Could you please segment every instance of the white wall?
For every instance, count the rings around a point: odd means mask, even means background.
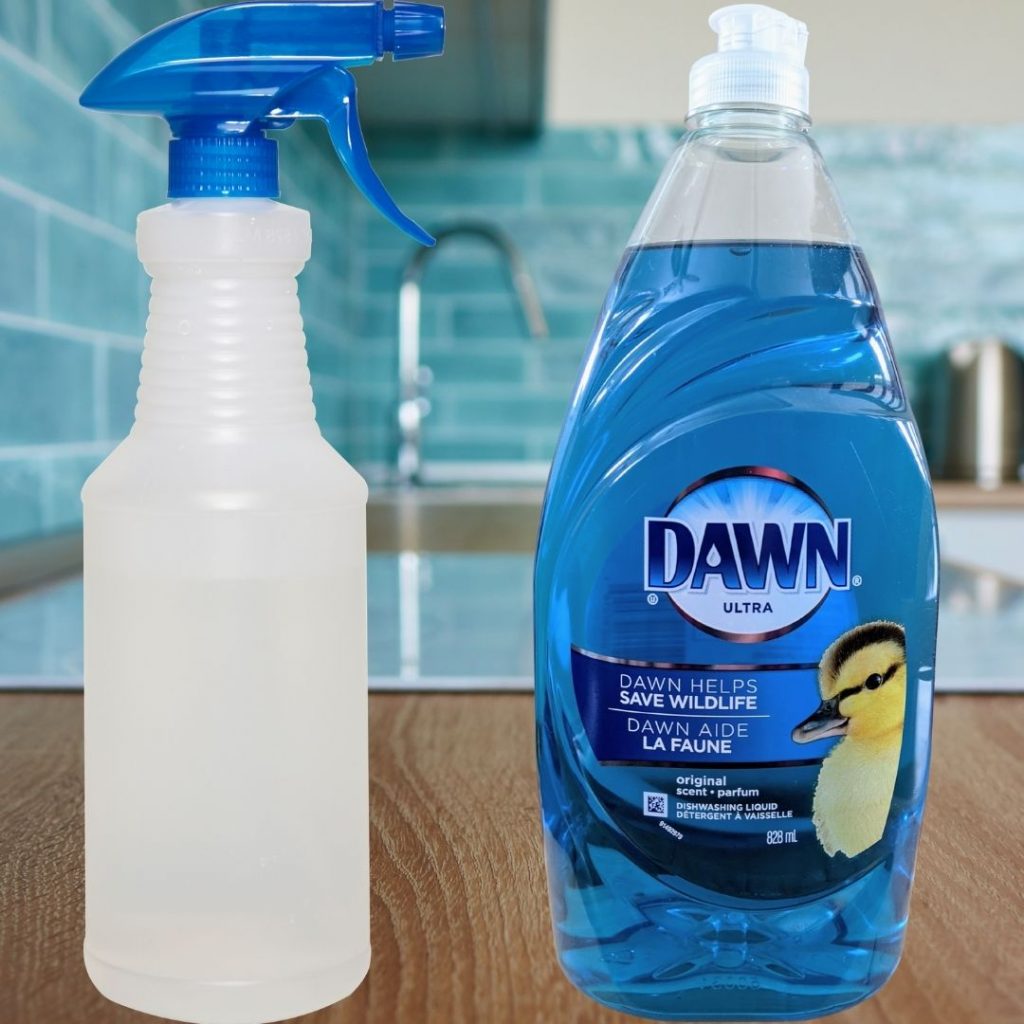
[[[779,7],[808,23],[812,116],[819,122],[883,121],[887,122],[1024,121],[1024,0],[780,0]],[[555,124],[679,121],[686,115],[688,70],[694,59],[714,49],[714,37],[707,25],[707,15],[721,3],[714,0],[550,0],[547,116]]]

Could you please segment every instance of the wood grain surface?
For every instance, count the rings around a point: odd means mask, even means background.
[[[535,788],[531,698],[524,695],[377,695],[371,698],[373,855],[373,964],[367,981],[347,1002],[301,1019],[306,1024],[532,1024],[604,1024],[631,1019],[600,1008],[575,991],[559,972],[552,952]],[[831,1019],[836,1024],[1016,1024],[1024,1023],[1024,907],[1022,871],[1024,864],[1024,698],[968,696],[937,700],[934,768],[906,955],[894,979],[876,998]],[[92,989],[82,966],[81,696],[4,694],[0,704],[0,1024],[128,1024],[154,1020],[106,1002]]]
[[[1015,481],[1004,483],[993,489],[984,489],[971,482],[944,480],[937,480],[932,483],[936,502],[939,507],[989,509],[993,508],[1012,509],[1019,509],[1024,506],[1024,484]]]

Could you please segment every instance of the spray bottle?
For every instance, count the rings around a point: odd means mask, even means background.
[[[171,127],[169,203],[140,214],[138,251],[153,284],[135,423],[128,437],[91,476],[84,487],[85,589],[86,966],[95,985],[110,999],[155,1015],[206,1024],[251,1024],[302,1015],[348,995],[365,976],[370,957],[365,526],[366,483],[321,437],[315,421],[295,279],[312,251],[308,212],[278,204],[277,143],[264,134],[304,117],[325,120],[337,154],[364,196],[400,228],[427,245],[431,238],[398,210],[369,164],[356,112],[352,66],[441,53],[444,11],[422,3],[343,2],[251,2],[218,7],[171,22],[137,41],[99,74],[81,97],[87,108],[164,116]]]
[[[538,758],[556,942],[563,970],[589,995],[623,1012],[672,1020],[802,1020],[847,1007],[875,991],[895,969],[903,941],[927,776],[937,600],[936,529],[927,468],[871,276],[809,130],[805,25],[762,5],[742,3],[711,16],[720,47],[693,67],[687,132],[639,220],[600,318],[557,451],[545,501],[536,567],[536,659]]]

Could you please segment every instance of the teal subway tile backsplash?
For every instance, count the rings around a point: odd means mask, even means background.
[[[517,207],[525,203],[527,182],[520,171],[513,167],[491,168],[485,175],[472,167],[449,166],[444,175],[432,176],[420,174],[418,168],[407,168],[392,161],[381,161],[374,158],[381,176],[396,194],[401,193],[410,209],[431,206],[448,206],[452,203],[490,205],[501,207]]]
[[[96,175],[96,193],[92,208],[94,216],[104,223],[125,233],[131,241],[138,213],[161,202],[165,196],[166,182],[166,162],[162,140],[159,147],[146,145],[143,139],[136,147],[126,146],[123,138],[114,136],[106,132],[98,132],[95,149]],[[161,129],[161,140],[165,132]]]
[[[102,380],[99,385],[103,392],[104,401],[99,405],[99,420],[96,433],[102,438],[119,439],[127,434],[132,425],[141,364],[141,348],[121,348],[110,346],[103,350]]]
[[[308,335],[317,338],[320,343],[309,346],[308,365],[315,382],[321,380],[339,383],[344,382],[349,357],[349,353],[343,344],[337,340],[341,332],[334,324],[328,323],[306,313],[304,326]]]
[[[54,320],[118,334],[134,334],[144,319],[146,291],[132,236],[103,237],[94,231],[53,217],[49,222],[49,317]]]
[[[74,528],[81,520],[81,508],[80,493],[86,479],[95,467],[97,461],[107,453],[104,445],[86,454],[66,453],[42,460],[47,477],[46,498],[43,510],[42,529],[55,530]]]
[[[4,445],[21,446],[36,444],[48,446],[95,439],[95,406],[93,389],[94,349],[90,344],[57,335],[40,334],[20,328],[0,326],[0,364],[3,368],[0,386],[0,434]]]
[[[31,53],[35,51],[38,37],[38,18],[40,11],[49,0],[41,0],[41,3],[0,3],[0,37],[24,52]]]
[[[47,476],[49,468],[45,461],[35,458],[0,458],[0,477],[3,483],[3,497],[2,520],[4,529],[8,536],[24,536],[39,532],[46,516],[46,503],[49,490]]]
[[[598,175],[574,175],[571,179],[565,176],[564,169],[556,166],[545,170],[540,177],[540,203],[546,207],[587,207],[603,209],[609,206],[626,206],[639,212],[648,198],[653,184],[646,167],[634,173],[626,173],[616,170]]]
[[[565,411],[567,400],[562,388],[536,384],[532,387],[510,388],[502,381],[485,386],[477,383],[473,388],[462,387],[456,393],[450,386],[446,389],[438,388],[438,394],[444,397],[447,391],[448,399],[438,410],[437,424],[454,429],[467,422],[475,423],[475,429],[492,426],[495,430],[510,433],[520,430],[550,431],[551,426],[559,423]]]
[[[50,14],[49,55],[43,55],[48,66],[62,78],[77,88],[84,87],[99,68],[115,56],[136,34],[105,0],[76,0],[72,3],[57,0],[58,7]],[[42,0],[52,4],[55,0]]]
[[[508,296],[504,302],[494,299],[481,303],[477,301],[466,301],[453,305],[451,309],[450,327],[453,338],[469,338],[476,342],[478,347],[483,347],[489,339],[519,338],[526,329],[521,311]],[[507,290],[507,281],[502,283]]]
[[[436,351],[431,358],[431,368],[436,380],[439,400],[444,401],[446,391],[456,387],[455,396],[478,394],[485,383],[499,382],[507,388],[511,385],[522,386],[530,380],[526,362],[519,350],[519,343],[487,340],[468,359],[465,352],[453,348]],[[379,378],[385,380],[389,379],[392,369],[389,364]]]
[[[464,219],[484,219],[501,225],[521,247],[538,282],[552,337],[541,345],[528,341],[499,263],[487,246],[461,240],[436,257],[424,280],[423,361],[434,374],[423,441],[427,455],[450,460],[550,457],[579,363],[606,291],[638,215],[678,137],[678,128],[657,127],[558,129],[531,140],[501,140],[444,135],[371,138],[371,152],[381,157],[382,175],[401,205],[433,229]],[[841,126],[816,132],[878,280],[911,396],[918,399],[928,360],[962,338],[995,332],[1018,344],[1024,343],[1024,126],[921,127]],[[354,322],[349,386],[358,397],[347,420],[346,452],[369,469],[390,466],[395,448],[397,281],[413,247],[358,201],[352,208],[351,287]],[[466,192],[445,185],[476,176],[486,183],[516,179],[499,201],[489,201],[489,186]],[[368,337],[374,339],[373,359],[362,355]],[[515,397],[496,399],[495,382]]]
[[[531,459],[530,437],[508,426],[497,428],[477,428],[469,437],[464,430],[440,426],[430,432],[424,443],[424,458],[429,461],[448,462],[458,462],[462,461],[479,462],[524,461]]]
[[[76,107],[74,93],[53,76],[36,74],[40,66],[29,60],[13,61],[8,48],[0,47],[0,92],[5,98],[8,115],[5,120],[3,144],[0,148],[0,176],[43,197],[51,199],[91,214],[95,195],[94,142],[97,130],[94,120]]]
[[[21,314],[36,314],[40,304],[40,274],[42,263],[40,256],[40,225],[44,222],[38,212],[22,202],[0,192],[0,259],[4,271],[0,276],[0,310]]]

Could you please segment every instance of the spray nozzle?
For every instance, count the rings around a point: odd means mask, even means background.
[[[694,64],[690,78],[690,112],[703,108],[743,104],[784,107],[807,114],[809,83],[804,63],[808,34],[807,26],[802,22],[768,6],[757,4],[736,4],[716,10],[709,18],[709,24],[718,37],[717,52],[700,59]]]
[[[97,109],[164,116],[172,131],[168,193],[171,197],[226,196],[278,196],[276,143],[264,135],[267,130],[286,128],[299,118],[324,120],[338,157],[367,199],[386,217],[417,240],[430,245],[434,239],[399,210],[371,166],[357,115],[355,79],[347,68],[374,63],[389,51],[397,61],[442,53],[445,17],[441,6],[399,1],[388,10],[381,0],[247,0],[205,10],[170,22],[141,38],[104,68],[82,93],[81,104]]]

